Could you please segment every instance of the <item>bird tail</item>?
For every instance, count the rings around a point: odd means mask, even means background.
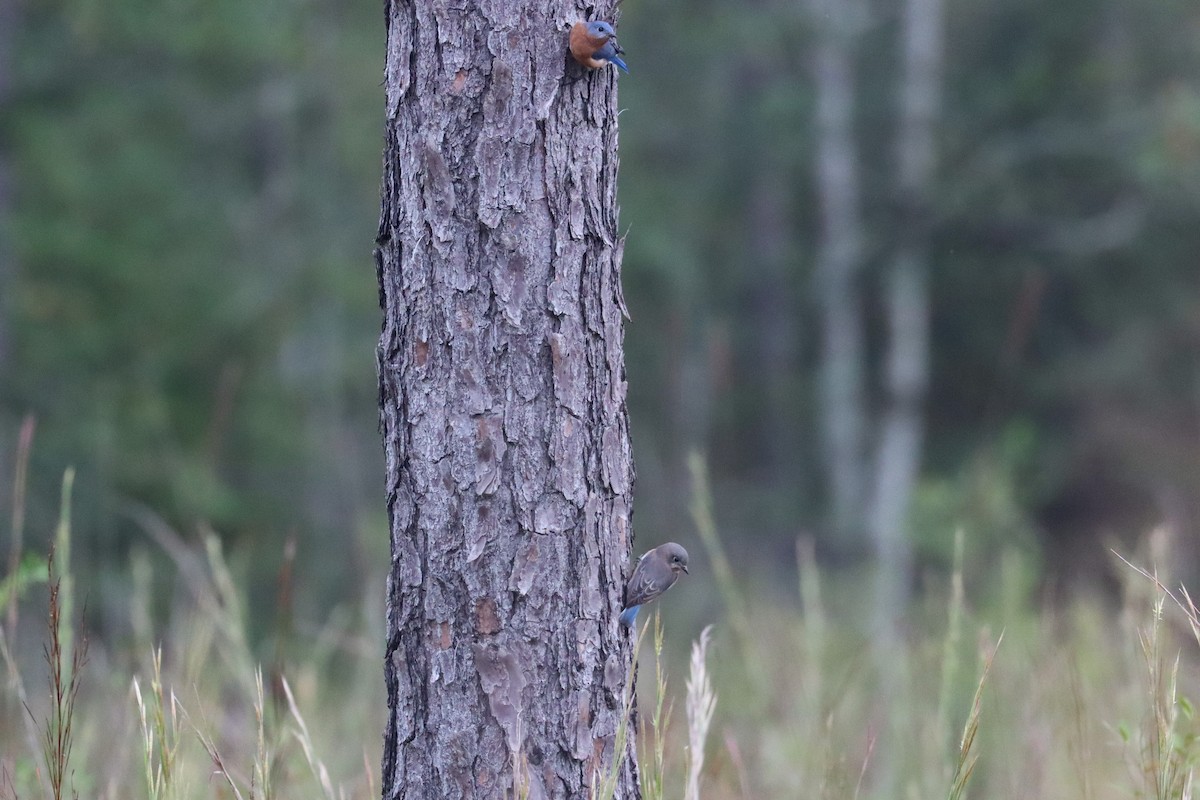
[[[633,627],[640,606],[636,605],[622,611],[619,617],[620,624],[625,627]]]
[[[626,63],[624,61],[620,56],[614,54],[610,59],[615,65],[627,74],[629,74],[629,70]]]

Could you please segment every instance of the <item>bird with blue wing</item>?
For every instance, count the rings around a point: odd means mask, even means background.
[[[628,74],[628,68],[621,56],[624,52],[617,42],[615,31],[609,22],[599,21],[586,22],[578,21],[571,29],[569,37],[569,46],[571,54],[580,64],[591,69],[599,69],[611,63]]]
[[[639,607],[653,600],[673,586],[681,574],[688,574],[688,553],[680,544],[669,542],[650,550],[641,557],[625,587],[623,609],[619,617],[620,624],[626,627],[633,627]]]

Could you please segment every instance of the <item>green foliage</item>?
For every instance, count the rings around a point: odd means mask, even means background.
[[[937,123],[940,165],[931,263],[933,376],[928,405],[928,473],[935,481],[952,483],[1021,427],[1030,440],[1016,496],[1024,530],[1048,507],[1093,490],[1109,503],[1097,515],[1123,515],[1117,525],[1138,528],[1136,514],[1164,484],[1195,494],[1195,440],[1195,307],[1200,275],[1193,267],[1200,231],[1182,221],[1196,216],[1200,142],[1195,86],[1200,63],[1189,29],[1189,3],[1070,0],[1054,4],[969,0],[947,4],[944,109]],[[732,20],[703,3],[626,7],[621,33],[638,79],[622,81],[622,219],[631,226],[626,252],[631,398],[641,475],[656,488],[641,504],[665,523],[680,514],[668,491],[680,485],[687,450],[697,445],[720,454],[711,478],[718,502],[751,536],[785,536],[797,517],[820,530],[825,502],[814,412],[818,335],[811,269],[815,229],[811,20],[801,4],[756,3]],[[894,211],[895,108],[898,92],[895,3],[869,5],[857,53],[857,134],[870,258],[861,281],[868,286],[904,228]],[[791,417],[804,436],[781,462],[770,461],[770,448],[783,432],[766,404],[781,379]],[[781,330],[791,338],[785,378],[764,366],[759,353]],[[874,288],[864,298],[873,353],[880,348],[883,323]],[[788,188],[764,213],[754,192],[772,178]],[[790,321],[781,329],[761,301],[764,292],[775,297]],[[773,231],[781,254],[773,257],[761,247],[764,230]],[[1073,510],[1048,524],[1065,529],[1083,514]]]
[[[140,534],[130,504],[148,505],[185,530],[209,522],[263,566],[288,532],[297,533],[305,576],[331,594],[371,556],[368,541],[386,541],[379,517],[372,352],[378,320],[370,247],[376,221],[383,37],[378,8],[331,3],[48,0],[22,6],[14,50],[0,66],[13,80],[0,112],[0,140],[15,192],[0,221],[16,270],[3,287],[0,329],[12,332],[0,382],[0,445],[27,412],[40,422],[33,466],[35,524],[54,515],[53,487],[69,463],[78,466],[84,557],[111,565]],[[1191,2],[964,0],[949,4],[931,278],[933,343],[925,483],[914,526],[922,556],[945,563],[954,526],[991,530],[1023,551],[1040,527],[1066,529],[1090,510],[1134,530],[1162,490],[1195,494],[1194,402],[1200,194],[1200,58],[1190,33]],[[710,474],[714,496],[741,534],[785,547],[800,524],[826,546],[827,487],[816,428],[817,306],[812,268],[818,206],[814,191],[813,20],[805,4],[755,3],[733,16],[720,3],[667,1],[621,6],[620,34],[636,72],[621,81],[621,218],[627,230],[623,281],[632,316],[627,339],[630,408],[641,482],[639,519],[665,530],[686,512],[680,500],[692,448],[720,454]],[[875,274],[904,228],[894,212],[894,138],[897,86],[896,2],[866,6],[855,61],[858,77],[857,131],[869,256],[862,278],[872,361],[882,342]]]
[[[47,560],[32,553],[26,553],[21,559],[15,572],[0,580],[0,613],[4,612],[10,603],[18,603],[30,587],[47,582]]]
[[[375,603],[353,595],[336,615],[318,615],[385,558],[371,356],[378,320],[370,247],[376,221],[383,45],[378,6],[341,3],[47,0],[22,4],[15,52],[1,66],[13,86],[0,107],[0,156],[12,173],[14,196],[0,227],[17,272],[1,287],[0,328],[12,335],[0,367],[0,445],[28,412],[40,422],[31,464],[29,529],[49,544],[57,516],[115,639],[81,690],[76,760],[81,786],[114,787],[123,796],[186,797],[203,791],[217,758],[233,792],[331,793],[320,752],[359,797],[376,794],[347,743],[380,729],[375,631],[357,616]],[[1128,741],[1143,794],[1177,795],[1196,758],[1190,656],[1176,673],[1167,628],[1143,665],[1131,633],[1084,603],[1050,611],[1029,607],[1043,569],[1037,537],[1084,520],[1126,532],[1164,495],[1197,496],[1196,407],[1200,230],[1200,65],[1193,0],[963,0],[950,5],[933,238],[933,381],[927,405],[928,450],[912,520],[927,594],[900,662],[911,665],[896,705],[912,747],[904,766],[915,796],[940,796],[970,771],[973,797],[1127,797],[1131,782],[1104,757],[1118,739]],[[814,415],[818,353],[811,255],[817,226],[813,168],[812,22],[801,4],[753,3],[733,15],[726,4],[667,0],[622,5],[621,36],[635,74],[621,79],[621,147],[630,405],[639,465],[638,530],[675,530],[690,511],[717,580],[701,604],[725,604],[708,668],[721,699],[705,780],[715,796],[868,796],[877,731],[859,578],[817,568],[825,493]],[[903,229],[894,212],[895,3],[873,4],[856,55],[860,94],[856,115],[868,237],[867,286]],[[299,616],[314,626],[283,690],[256,671],[282,540],[293,531],[301,542]],[[0,731],[0,766],[24,796],[45,778],[16,708],[27,697],[11,642],[0,638],[10,666]],[[801,603],[749,584],[800,531]],[[34,601],[46,561],[27,552],[0,584],[0,611]],[[648,776],[657,792],[671,794],[675,731],[656,723]],[[146,547],[147,507],[162,513],[180,581]],[[730,557],[716,536],[714,498],[739,546]],[[873,360],[881,340],[877,297],[865,296]],[[147,688],[136,718],[122,693],[136,675]],[[214,709],[203,736],[182,721],[186,709]],[[710,475],[685,456],[696,447],[715,454]],[[778,336],[786,352],[770,369],[764,350]],[[1008,636],[989,672],[993,626]],[[689,510],[682,488],[712,483]],[[309,734],[300,707],[329,722]],[[136,656],[119,649],[124,630],[137,641]],[[162,663],[146,661],[161,637]],[[141,761],[145,776],[118,770]],[[1126,617],[1148,611],[1131,599]]]
[[[24,7],[11,67],[16,83],[2,127],[19,199],[4,222],[19,269],[5,299],[13,341],[0,391],[0,425],[27,411],[40,421],[33,480],[78,463],[89,553],[109,560],[134,531],[123,512],[129,498],[162,510],[175,522],[212,521],[235,539],[251,531],[323,533],[331,523],[313,508],[321,499],[303,491],[313,459],[333,465],[329,440],[352,434],[369,441],[373,425],[371,361],[375,291],[367,253],[377,213],[378,126],[360,122],[378,115],[377,59],[358,42],[378,40],[378,14],[288,3],[149,4],[53,0]],[[326,485],[336,468],[317,469]],[[366,401],[347,412],[347,399]]]
[[[970,570],[969,581],[980,593],[985,592],[1003,602],[1011,601],[1019,605],[1034,591],[1042,572],[1037,525],[1031,514],[1031,490],[1021,484],[1028,483],[1037,446],[1032,440],[1028,427],[1014,424],[994,446],[981,452],[957,474],[943,477],[930,477],[918,486],[912,510],[912,535],[918,559],[949,573],[952,563],[963,563],[956,550],[962,536],[969,545],[971,556],[965,567]]]

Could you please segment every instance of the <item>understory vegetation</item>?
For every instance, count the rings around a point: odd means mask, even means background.
[[[1186,591],[1133,564],[1155,560],[1154,548],[1113,563],[1124,587],[1120,597],[1038,604],[1029,593],[976,606],[962,566],[971,549],[959,535],[955,568],[928,581],[887,684],[902,690],[883,697],[863,600],[850,577],[818,567],[804,541],[797,546],[797,591],[760,594],[734,581],[715,529],[704,534],[706,571],[690,580],[720,597],[725,611],[691,641],[697,622],[668,597],[639,633],[639,753],[646,798],[867,798],[881,796],[873,779],[886,757],[900,777],[904,798],[1189,798],[1200,749],[1192,703],[1200,665],[1200,619]],[[5,578],[0,646],[4,675],[0,706],[0,798],[376,798],[385,701],[381,677],[381,580],[366,580],[359,605],[334,609],[320,625],[289,621],[286,606],[295,591],[285,568],[280,572],[276,608],[252,609],[241,587],[246,568],[228,561],[215,534],[163,533],[174,543],[168,560],[140,552],[130,560],[127,619],[103,624],[130,632],[126,639],[91,637],[85,571],[70,563],[70,519],[64,511],[50,559],[27,554]],[[165,606],[151,597],[149,571],[168,566],[179,589]],[[272,633],[252,642],[249,620],[275,615]],[[601,774],[593,784],[603,797],[606,782]],[[520,797],[520,764],[513,774]]]

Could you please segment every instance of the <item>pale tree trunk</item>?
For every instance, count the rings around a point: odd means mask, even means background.
[[[854,128],[855,85],[854,50],[864,11],[860,3],[837,0],[809,0],[817,35],[813,66],[816,97],[816,178],[821,221],[816,266],[822,333],[820,411],[823,448],[831,494],[833,526],[844,546],[859,550],[865,539],[863,512],[867,485],[864,327],[859,282],[863,259],[863,225],[861,216],[859,167]]]
[[[389,699],[382,776],[384,798],[582,798],[619,761],[615,797],[638,797],[632,736],[614,753],[630,671],[631,647],[616,623],[631,542],[632,463],[626,411],[616,192],[617,157],[616,74],[612,69],[586,74],[567,58],[566,28],[583,14],[567,2],[387,3],[386,140],[378,262],[383,322],[378,354],[392,560],[388,584],[385,679]]]
[[[0,380],[6,374],[10,353],[11,300],[16,279],[15,255],[9,242],[10,237],[2,233],[10,225],[13,205],[11,178],[11,154],[0,149]],[[0,0],[0,112],[6,111],[12,99],[13,74],[15,67],[15,54],[16,34],[19,22],[19,11],[18,0]]]
[[[868,522],[877,560],[875,603],[875,638],[882,697],[896,697],[905,674],[901,657],[903,624],[908,602],[912,562],[909,511],[918,476],[923,448],[923,414],[929,367],[929,319],[928,275],[930,212],[935,174],[935,134],[940,102],[942,51],[942,0],[905,0],[903,7],[901,87],[897,147],[897,178],[900,233],[896,248],[884,276],[884,302],[887,310],[888,332],[883,377],[884,407],[876,453],[875,481]],[[897,787],[890,760],[895,758],[896,747],[885,747],[882,756],[883,791],[895,793]]]
[[[885,406],[880,433],[870,519],[871,534],[883,569],[877,606],[885,619],[904,609],[912,557],[907,516],[920,465],[923,441],[923,407],[928,382],[929,360],[929,316],[928,277],[930,212],[935,174],[935,132],[940,103],[942,0],[906,0],[904,5],[903,54],[900,118],[897,148],[900,236],[885,275],[884,296],[889,324],[884,376]]]

